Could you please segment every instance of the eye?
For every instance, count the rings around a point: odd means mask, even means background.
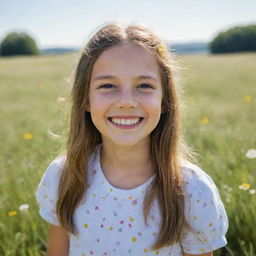
[[[98,88],[99,89],[104,88],[105,89],[109,89],[114,87],[114,85],[110,84],[101,84],[103,85],[99,85]]]
[[[153,90],[153,88],[150,84],[144,83],[141,84],[137,87],[142,88],[148,89],[146,88],[152,88]]]

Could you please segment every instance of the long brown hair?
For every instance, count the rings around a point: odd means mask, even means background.
[[[89,101],[89,87],[92,70],[95,62],[102,52],[110,47],[127,43],[132,43],[142,47],[155,57],[160,67],[163,92],[163,100],[162,98],[163,111],[158,124],[151,134],[151,157],[156,173],[156,177],[149,187],[144,199],[144,208],[143,212],[145,224],[147,224],[147,220],[154,198],[158,199],[162,220],[162,224],[158,239],[152,248],[154,250],[171,245],[179,241],[181,236],[181,231],[185,224],[184,207],[183,180],[180,168],[180,159],[189,157],[189,151],[184,142],[180,129],[180,91],[175,82],[174,75],[174,66],[173,59],[164,42],[151,30],[141,25],[130,25],[126,27],[116,22],[111,22],[98,30],[88,42],[81,54],[76,70],[74,82],[72,90],[72,97],[71,122],[66,152],[67,156],[60,179],[59,188],[59,193],[56,208],[57,215],[61,225],[70,233],[77,234],[75,224],[73,219],[73,215],[81,200],[86,193],[88,187],[87,180],[87,167],[89,156],[94,150],[96,146],[102,142],[100,133],[94,125],[91,119],[90,113],[85,111]]]

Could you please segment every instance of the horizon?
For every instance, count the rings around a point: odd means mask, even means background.
[[[55,49],[66,49],[77,50],[81,49],[79,47],[75,47],[69,46],[68,47],[62,46],[49,46],[51,47],[47,47],[39,48],[39,50]],[[207,44],[210,42],[201,42],[203,41],[199,42],[200,41],[196,42],[190,41],[192,42],[180,42],[182,43],[176,42],[172,42],[171,45],[186,45],[199,44],[204,43],[202,44]]]

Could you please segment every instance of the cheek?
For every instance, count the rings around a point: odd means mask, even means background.
[[[92,94],[89,95],[89,99],[91,110],[92,111],[93,109],[97,109],[99,108],[103,105],[104,105],[105,100],[104,99],[104,98],[97,94],[90,93]]]
[[[149,106],[148,109],[149,115],[151,115],[152,121],[153,122],[156,124],[159,122],[162,112],[162,105],[161,100],[152,100],[148,106]]]
[[[97,121],[97,120],[101,120],[107,115],[107,111],[109,108],[110,104],[108,100],[106,98],[102,97],[92,97],[90,103],[90,109],[92,120]]]
[[[154,97],[150,98],[151,97],[147,98],[145,102],[144,103],[144,107],[145,105],[147,109],[153,112],[159,113],[157,112],[161,111],[162,100],[161,97]]]

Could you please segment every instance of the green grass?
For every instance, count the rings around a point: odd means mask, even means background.
[[[0,113],[1,123],[0,134],[1,138],[0,143],[1,152],[0,163],[0,255],[8,256],[43,255],[47,241],[47,223],[40,218],[35,198],[35,192],[42,174],[49,163],[63,148],[65,144],[68,125],[69,103],[57,103],[57,97],[68,97],[71,89],[73,72],[77,61],[78,55],[62,55],[60,56],[51,56],[0,58]],[[248,149],[256,148],[256,135],[255,131],[256,123],[256,54],[245,54],[221,55],[212,56],[202,55],[180,56],[182,63],[182,86],[185,90],[185,97],[187,109],[183,119],[184,124],[183,128],[187,142],[201,155],[199,163],[204,170],[211,175],[218,187],[229,217],[230,226],[227,237],[229,243],[227,249],[219,250],[215,255],[240,255],[251,256],[256,255],[256,195],[237,188],[241,183],[251,183],[251,189],[255,189],[256,159],[249,159],[244,155]],[[48,129],[53,133],[63,135],[61,139],[55,139],[49,136]],[[30,206],[27,212],[20,212],[19,206],[26,203]],[[27,140],[23,138],[23,133],[31,133],[33,137]],[[246,102],[244,96],[252,96],[252,101]],[[202,124],[201,120],[207,116],[208,124]],[[17,215],[9,216],[10,211],[16,211]]]

